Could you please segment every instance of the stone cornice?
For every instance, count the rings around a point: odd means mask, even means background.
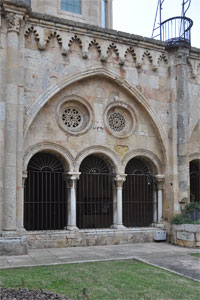
[[[133,45],[138,45],[147,47],[150,49],[156,48],[161,51],[165,51],[166,43],[160,41],[145,37],[124,32],[114,30],[110,29],[104,29],[104,28],[79,22],[76,22],[53,16],[34,12],[29,13],[28,23],[32,24],[33,26],[37,24],[42,27],[50,28],[54,28],[65,31],[68,30],[75,33],[87,33],[87,35],[94,35],[95,37],[99,37],[107,39],[112,40],[119,43],[125,43]]]
[[[4,4],[8,4],[11,5],[9,4],[19,7],[23,7],[30,8],[31,6],[31,0],[0,0],[0,5]]]

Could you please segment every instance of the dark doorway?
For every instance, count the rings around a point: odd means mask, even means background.
[[[77,225],[80,229],[87,228],[107,228],[111,226],[113,222],[113,204],[112,181],[112,174],[109,166],[105,160],[95,155],[91,155],[85,158],[80,167],[80,173],[81,171],[80,179],[77,186]]]
[[[125,172],[127,175],[126,181],[124,182],[123,191],[123,224],[127,227],[141,227],[148,226],[153,223],[153,199],[154,181],[154,177],[151,173],[149,168],[146,162],[141,159],[137,158],[133,158],[133,159],[129,161],[126,167]]]
[[[200,162],[199,160],[195,160],[190,162],[190,202],[200,202]]]
[[[58,158],[51,154],[47,153],[39,153],[34,155],[30,161],[28,167],[28,176],[25,183],[24,196],[24,226],[26,230],[58,230],[63,229],[67,224],[67,189],[66,184],[64,178],[64,170],[62,165]]]

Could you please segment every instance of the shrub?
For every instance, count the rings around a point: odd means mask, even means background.
[[[200,203],[194,202],[190,202],[192,203],[187,204],[184,209],[181,213],[182,214],[178,214],[173,217],[170,223],[173,224],[179,225],[184,224],[200,224]]]

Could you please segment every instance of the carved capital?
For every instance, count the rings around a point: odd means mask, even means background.
[[[115,187],[118,189],[122,189],[123,184],[126,179],[126,176],[128,175],[124,174],[116,174],[116,176],[114,178]]]
[[[76,188],[77,182],[77,181],[79,178],[81,173],[80,172],[76,173],[72,172],[70,172],[65,175],[65,179],[67,183],[67,187],[70,188]]]
[[[23,171],[22,176],[22,186],[24,189],[25,185],[25,180],[26,180],[28,176],[27,171]]]
[[[164,175],[156,175],[155,178],[157,186],[157,187],[159,190],[163,190],[164,189],[165,177]]]
[[[14,31],[18,33],[20,32],[20,28],[21,22],[22,17],[18,15],[17,15],[14,13],[10,12],[6,14],[6,18],[8,27],[7,31],[10,32],[10,31]]]

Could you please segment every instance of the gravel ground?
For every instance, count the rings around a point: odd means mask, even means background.
[[[20,289],[0,288],[0,299],[3,300],[71,300],[65,296],[56,294],[49,292],[35,290],[21,289]]]

